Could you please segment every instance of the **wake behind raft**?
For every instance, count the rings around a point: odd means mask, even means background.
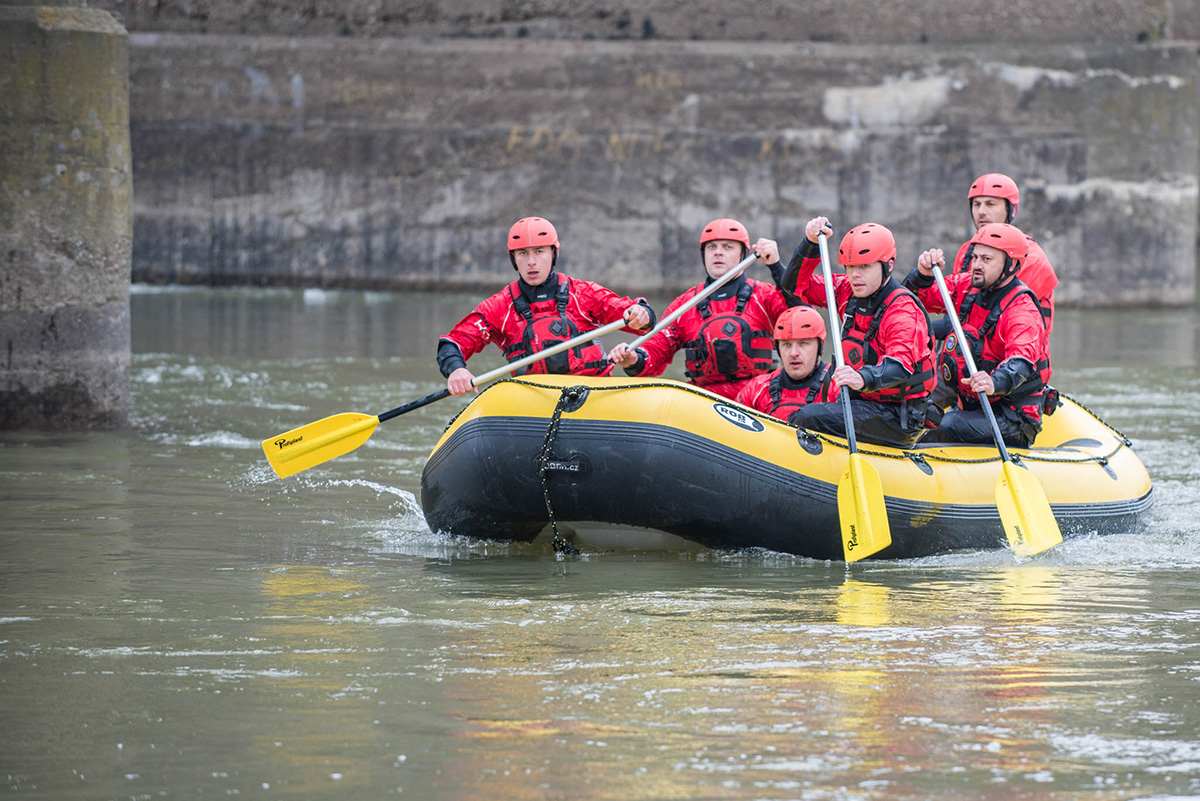
[[[652,549],[680,540],[715,549],[761,548],[818,559],[843,559],[836,488],[849,458],[846,440],[807,432],[693,386],[667,379],[625,379],[541,375],[501,381],[486,388],[451,422],[433,450],[422,473],[421,502],[430,530],[492,540],[531,542],[553,521],[581,547]],[[993,494],[1002,465],[995,447],[940,443],[903,450],[861,443],[859,451],[878,470],[893,542],[873,558],[911,558],[965,549],[998,549],[1008,545]],[[1009,452],[1041,482],[1064,537],[1141,532],[1150,524],[1153,496],[1150,477],[1126,437],[1065,394],[1054,414],[1046,417],[1036,447]]]

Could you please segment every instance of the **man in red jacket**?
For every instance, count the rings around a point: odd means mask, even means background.
[[[622,342],[612,349],[608,357],[629,375],[657,376],[663,373],[678,350],[684,350],[686,359],[685,375],[692,383],[733,400],[750,379],[771,369],[774,352],[773,330],[776,320],[787,306],[782,294],[775,286],[747,278],[744,273],[713,293],[635,350]],[[751,250],[771,268],[779,270],[778,248],[775,241],[761,238],[752,246],[746,228],[737,220],[722,218],[708,223],[701,235],[700,250],[708,278],[675,299],[663,312],[666,316],[742,261]]]
[[[885,226],[867,222],[848,231],[839,246],[838,259],[847,274],[832,276],[836,309],[829,312],[843,315],[842,334],[844,365],[833,372],[839,391],[851,391],[850,405],[858,439],[902,448],[912,446],[923,432],[928,395],[937,382],[930,319],[916,297],[892,277],[897,251],[893,235]],[[800,301],[822,306],[827,304],[824,279],[820,272],[818,235],[833,235],[828,218],[816,217],[806,225],[806,237],[797,248],[780,285]],[[839,436],[847,435],[841,403],[809,403],[790,417],[791,422],[807,429]]]
[[[635,333],[653,326],[655,314],[645,300],[625,298],[593,282],[570,278],[554,271],[560,243],[554,225],[539,217],[526,217],[513,224],[507,237],[510,260],[519,277],[498,293],[484,300],[438,341],[437,362],[451,393],[458,396],[472,390],[474,377],[465,362],[491,342],[503,349],[506,359],[511,362],[622,318],[630,324],[625,330]],[[599,343],[590,341],[528,366],[521,373],[567,373],[581,375],[609,375],[613,368]]]
[[[966,376],[961,344],[953,333],[945,339],[940,359],[943,380],[958,391],[958,407],[947,412],[936,429],[926,435],[925,441],[983,443],[994,442],[993,432],[977,396],[985,392],[1006,445],[1014,447],[1031,447],[1040,428],[1044,394],[1051,376],[1047,329],[1037,296],[1016,277],[1026,259],[1028,238],[1018,229],[1002,222],[980,226],[970,241],[972,256],[969,271],[949,276],[946,283],[978,371]],[[916,268],[905,280],[932,312],[946,311],[940,291],[934,284],[932,264],[944,265],[944,254],[939,248],[921,253]]]
[[[837,388],[833,381],[833,367],[820,358],[826,334],[825,323],[820,314],[812,306],[799,306],[785,310],[776,321],[774,336],[782,365],[778,370],[755,377],[740,391],[737,402],[786,421],[805,404],[817,402],[829,402],[837,399]]]
[[[1019,190],[1014,180],[1008,176],[1000,173],[989,173],[980,176],[970,185],[968,196],[970,213],[976,230],[986,224],[999,223],[1012,224],[1019,209],[1020,197]],[[1031,237],[1027,237],[1027,254],[1021,269],[1021,281],[1034,292],[1046,322],[1047,334],[1053,329],[1054,292],[1059,280],[1043,249]],[[956,274],[970,270],[970,240],[961,246],[955,258],[952,272]]]

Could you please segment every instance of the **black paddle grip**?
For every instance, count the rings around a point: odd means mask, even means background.
[[[448,388],[444,388],[436,392],[398,407],[378,415],[378,419],[381,423],[449,396],[450,393]]]

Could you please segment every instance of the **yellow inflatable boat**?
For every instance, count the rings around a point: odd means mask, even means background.
[[[804,431],[695,387],[672,380],[539,376],[501,381],[488,387],[450,423],[428,460],[422,475],[421,502],[431,530],[489,539],[531,542],[553,520],[585,546],[652,548],[679,541],[720,549],[762,548],[820,559],[843,558],[835,490],[849,457],[845,440]],[[961,549],[1002,548],[1007,544],[993,494],[1002,465],[995,447],[931,444],[904,451],[860,442],[859,450],[880,475],[893,542],[874,558],[910,558]],[[1065,395],[1055,413],[1047,417],[1035,448],[1009,452],[1041,482],[1064,537],[1141,531],[1150,522],[1153,493],[1149,475],[1123,435]]]

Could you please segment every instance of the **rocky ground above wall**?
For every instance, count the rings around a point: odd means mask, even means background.
[[[1200,38],[1200,11],[1192,0],[1003,0],[892,0],[884,4],[873,0],[760,0],[735,4],[719,0],[648,0],[636,4],[596,0],[286,0],[99,0],[91,5],[121,13],[130,31],[161,31],[299,36],[354,36],[490,38],[548,38],[605,40],[824,41],[839,43],[941,43],[990,42],[1125,43]]]

